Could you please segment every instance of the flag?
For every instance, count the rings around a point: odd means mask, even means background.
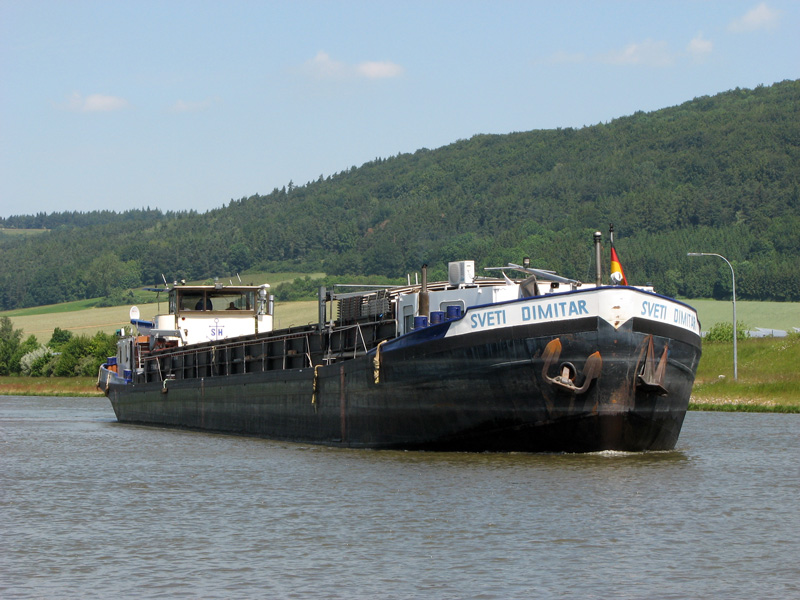
[[[624,285],[628,285],[628,283],[614,247],[612,242],[611,249],[611,279],[613,283],[617,284],[621,281]]]

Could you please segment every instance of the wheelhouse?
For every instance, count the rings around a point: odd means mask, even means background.
[[[267,284],[259,286],[227,286],[216,284],[203,286],[175,286],[169,290],[169,309],[167,314],[160,314],[155,317],[151,333],[153,341],[160,339],[168,344],[184,345],[214,341],[272,331],[273,325],[272,313],[273,301]]]

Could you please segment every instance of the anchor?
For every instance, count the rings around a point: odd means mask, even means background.
[[[664,385],[664,381],[667,362],[668,350],[668,344],[666,344],[662,353],[660,360],[656,363],[653,340],[653,335],[648,335],[647,342],[646,355],[642,367],[637,369],[636,386],[646,391],[655,392],[660,395],[666,395],[668,392]],[[639,356],[638,366],[642,361],[643,348]]]
[[[587,391],[592,381],[599,377],[602,367],[602,359],[598,350],[593,353],[586,360],[582,374],[583,382],[579,387],[576,383],[578,376],[577,370],[571,362],[563,362],[559,367],[559,374],[554,377],[548,375],[551,365],[557,363],[561,353],[562,346],[559,338],[555,338],[548,343],[543,353],[544,364],[542,374],[545,380],[557,388],[576,394],[581,394]]]

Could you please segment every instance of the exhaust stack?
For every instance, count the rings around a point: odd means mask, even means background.
[[[594,234],[594,240],[596,259],[596,284],[598,287],[602,285],[602,277],[601,254],[601,242],[602,236],[601,232],[597,231]]]
[[[428,317],[429,315],[429,294],[427,286],[427,264],[423,264],[422,269],[422,280],[418,308],[418,315]]]

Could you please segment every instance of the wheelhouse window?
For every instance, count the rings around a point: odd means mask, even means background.
[[[255,297],[255,291],[251,290],[181,290],[178,294],[180,311],[253,311],[256,306]]]
[[[255,304],[255,293],[252,291],[226,291],[223,293],[215,292],[211,294],[214,306],[214,310],[228,310],[232,311],[237,310],[252,311]]]
[[[194,310],[199,311],[210,310],[214,310],[214,306],[212,300],[207,294],[202,291],[182,291],[180,295],[180,307],[181,311],[190,311]]]

